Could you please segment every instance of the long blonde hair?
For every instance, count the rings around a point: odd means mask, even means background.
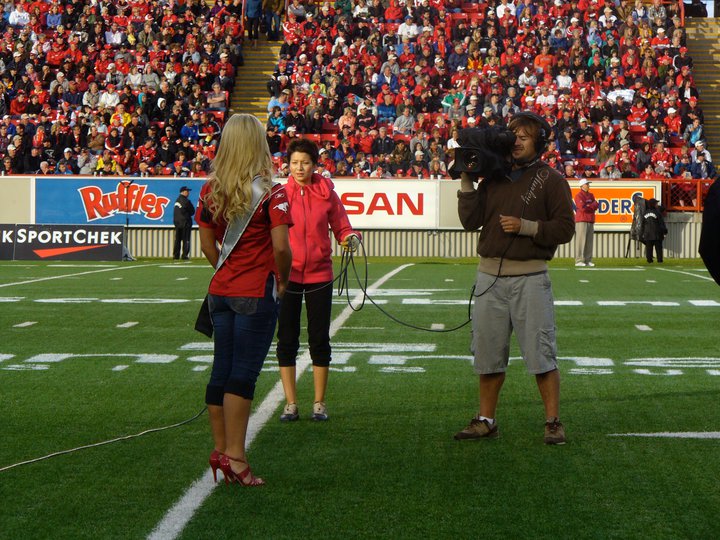
[[[214,221],[218,222],[221,218],[227,222],[250,211],[252,196],[252,182],[255,176],[261,176],[267,193],[271,187],[271,179],[274,173],[272,159],[267,141],[264,127],[255,116],[248,114],[234,114],[224,126],[217,153],[211,164],[208,182],[211,186],[209,205],[212,211]]]

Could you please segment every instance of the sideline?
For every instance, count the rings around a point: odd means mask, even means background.
[[[18,285],[23,285],[36,283],[44,281],[80,276],[97,273],[121,270],[125,270],[139,268],[144,268],[158,266],[166,263],[156,263],[152,264],[147,264],[132,266],[118,266],[110,268],[104,268],[97,270],[82,272],[71,274],[66,274],[55,276],[51,276],[18,282],[10,283],[0,284],[0,288]]]
[[[210,494],[216,485],[213,480],[211,469],[208,468],[203,475],[192,484],[182,496],[165,515],[152,532],[148,536],[148,540],[173,540],[179,536],[196,511]],[[284,398],[282,384],[279,379],[271,390],[250,417],[247,435],[246,445],[250,446],[259,432],[270,419]],[[355,311],[348,305],[332,322],[330,328],[331,339]],[[388,280],[403,270],[415,264],[410,263],[401,266],[384,275],[367,289],[369,293],[380,287]],[[296,377],[300,377],[310,364],[309,352],[305,351],[297,361],[296,372]],[[360,301],[362,297],[362,291],[354,298],[352,302]]]
[[[714,282],[713,278],[709,276],[705,276],[695,273],[688,271],[670,269],[662,268],[657,269],[665,272],[676,273],[690,276]],[[702,269],[706,272],[707,270]]]

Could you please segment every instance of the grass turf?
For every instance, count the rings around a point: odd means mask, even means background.
[[[720,370],[716,340],[718,306],[696,307],[689,300],[720,300],[718,290],[697,261],[674,261],[650,268],[631,260],[599,261],[597,269],[575,269],[570,261],[553,261],[551,272],[556,302],[580,301],[582,305],[558,305],[556,312],[562,376],[562,414],[570,442],[561,448],[542,445],[542,407],[534,382],[520,361],[511,363],[499,410],[500,440],[457,442],[451,437],[475,412],[477,383],[468,360],[437,356],[467,356],[469,328],[449,333],[427,333],[398,326],[370,305],[352,315],[332,340],[336,351],[350,352],[345,371],[331,372],[328,423],[309,422],[312,377],[307,372],[298,383],[302,421],[288,426],[271,419],[248,452],[254,470],[269,482],[263,489],[218,486],[183,531],[183,538],[339,538],[343,537],[430,538],[712,538],[720,533],[715,516],[720,500],[716,487],[718,440],[607,437],[611,433],[678,431],[718,431],[717,378],[705,369],[679,365],[626,365],[634,359],[713,358]],[[0,467],[60,450],[185,420],[199,411],[208,373],[192,369],[207,364],[189,357],[210,353],[182,348],[189,343],[209,342],[190,328],[211,271],[199,263],[187,265],[144,261],[109,269],[20,263],[3,264],[0,280],[2,343],[0,369],[0,410],[4,411],[0,449]],[[185,426],[0,472],[0,529],[6,538],[137,538],[146,536],[193,481],[205,471],[211,443],[205,417]],[[451,327],[465,320],[475,261],[417,263],[391,278],[381,289],[446,289],[427,295],[380,295],[382,307],[401,319],[426,328],[436,322]],[[132,358],[97,354],[172,354],[178,358],[167,364],[136,364]],[[271,355],[258,386],[256,405],[277,381]],[[419,261],[373,260],[369,267],[370,283],[402,263]],[[90,355],[46,363],[25,361],[47,352]],[[597,305],[604,300],[641,302],[662,301],[678,305]],[[424,305],[402,303],[406,296],[443,302]],[[387,344],[385,353],[359,350],[369,343]],[[407,352],[408,345],[425,345],[432,352]],[[154,303],[108,303],[125,297]],[[32,280],[70,274],[78,275],[44,281]],[[404,364],[389,364],[387,357],[406,360]],[[74,299],[73,303],[46,302],[58,298]],[[127,321],[139,322],[131,328],[116,328]],[[15,369],[40,364],[48,369]],[[33,326],[14,327],[30,320]]]

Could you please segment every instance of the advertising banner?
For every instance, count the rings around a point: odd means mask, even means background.
[[[624,181],[618,180],[593,180],[590,185],[590,191],[594,194],[599,206],[596,216],[595,231],[629,231],[632,223],[634,208],[632,200],[633,195],[638,194],[646,199],[661,199],[661,182],[657,181],[637,180]],[[577,181],[571,181],[571,189],[573,198],[580,189]]]
[[[425,180],[421,181],[412,180],[333,180],[335,189],[344,205],[353,227],[361,229],[435,229],[438,223],[438,181]]]
[[[13,260],[97,260],[101,261],[122,260],[123,250],[123,228],[119,226],[89,226],[17,224],[19,225],[0,225],[0,258],[4,258],[10,252]]]
[[[195,204],[204,180],[191,178],[165,179],[105,177],[64,177],[60,178],[37,178],[35,194],[35,222],[46,224],[76,224],[148,226],[173,226],[173,205],[179,194],[180,188],[184,186],[191,188],[190,200]]]
[[[14,235],[15,225],[9,224],[0,224],[0,260],[13,260],[14,248]]]

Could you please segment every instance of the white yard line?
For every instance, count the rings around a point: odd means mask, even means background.
[[[641,325],[637,324],[636,326],[635,324],[636,329],[640,331],[652,331],[652,328],[646,325]]]
[[[105,268],[98,270],[96,270],[71,274],[66,274],[55,276],[50,276],[42,278],[38,278],[24,281],[0,284],[0,288],[6,287],[36,283],[46,281],[86,275],[97,273],[139,268],[143,268],[155,266],[159,266],[159,264],[147,264],[145,265],[139,265],[119,267]]]
[[[211,469],[208,468],[202,476],[193,483],[147,537],[151,540],[165,540],[174,539],[178,537],[197,510],[211,493],[216,485],[213,481]],[[273,415],[284,398],[281,381],[278,381],[250,417],[246,441],[247,446],[251,445],[257,435]],[[348,305],[330,325],[330,336],[333,337],[354,312]],[[381,287],[387,280],[413,264],[407,264],[399,267],[383,276],[368,289],[369,293]],[[298,379],[311,363],[307,351],[297,361],[296,372]],[[353,303],[361,301],[362,297],[359,293],[352,301]]]
[[[702,279],[709,281],[715,281],[712,277],[700,275],[699,274],[687,271],[669,269],[665,268],[657,268],[664,272],[668,272],[682,274]]]

